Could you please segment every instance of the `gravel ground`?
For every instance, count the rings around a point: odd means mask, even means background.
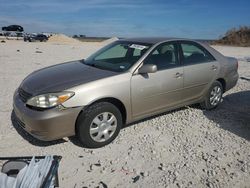
[[[236,87],[225,94],[223,103],[216,109],[212,111],[203,111],[197,106],[189,106],[132,124],[121,130],[120,135],[113,143],[103,148],[93,150],[82,148],[75,138],[67,138],[52,142],[42,142],[32,138],[19,129],[15,122],[12,122],[12,96],[15,90],[26,75],[37,69],[50,65],[76,59],[84,58],[102,45],[97,43],[89,43],[60,45],[45,43],[29,43],[9,41],[0,44],[0,85],[1,89],[0,98],[0,156],[13,156],[56,154],[63,157],[59,170],[60,187],[147,187],[246,187],[250,187],[250,68],[250,62],[243,61],[245,57],[250,57],[250,48],[244,48],[220,46],[214,47],[225,55],[239,58],[239,73],[241,78]]]

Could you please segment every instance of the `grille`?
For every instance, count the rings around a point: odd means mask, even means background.
[[[19,88],[18,91],[19,95],[21,100],[26,103],[28,99],[30,99],[32,96],[33,95],[25,91],[21,88]]]

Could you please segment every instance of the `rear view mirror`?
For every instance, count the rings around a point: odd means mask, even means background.
[[[153,64],[147,64],[143,65],[143,66],[139,68],[138,73],[140,74],[151,73],[155,73],[157,70],[157,66]]]

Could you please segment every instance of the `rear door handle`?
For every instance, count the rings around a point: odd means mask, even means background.
[[[212,65],[211,69],[213,70],[217,70],[218,67],[214,65]]]
[[[176,79],[177,78],[180,78],[184,75],[178,72],[175,74]]]

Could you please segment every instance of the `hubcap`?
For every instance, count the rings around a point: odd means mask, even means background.
[[[117,120],[115,116],[112,113],[108,112],[103,112],[95,117],[92,122],[90,128],[90,135],[93,140],[97,142],[104,142],[111,138],[115,131],[116,131],[117,125]]]
[[[221,100],[222,92],[221,88],[219,86],[215,86],[212,90],[210,96],[210,104],[214,106],[218,105],[218,104]]]

